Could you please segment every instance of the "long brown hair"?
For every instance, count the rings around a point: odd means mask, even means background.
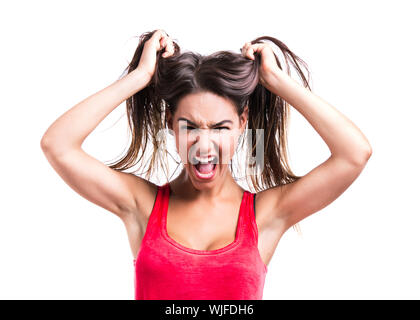
[[[246,132],[251,134],[251,139],[242,138],[238,144],[245,150],[245,155],[251,158],[261,140],[257,139],[256,130],[263,129],[263,147],[264,153],[263,162],[254,166],[262,174],[256,175],[244,175],[249,188],[255,193],[269,188],[294,182],[302,177],[293,174],[288,161],[287,131],[290,107],[286,101],[268,90],[259,83],[259,68],[261,61],[259,54],[255,55],[256,60],[251,60],[238,53],[230,51],[219,51],[206,56],[189,51],[182,53],[176,41],[173,39],[175,51],[171,57],[162,58],[163,49],[157,53],[157,61],[155,74],[147,86],[126,100],[126,111],[132,140],[128,150],[122,158],[108,165],[112,169],[123,171],[128,169],[140,162],[142,169],[146,161],[148,167],[144,173],[146,179],[151,180],[158,168],[162,168],[168,183],[169,169],[166,135],[161,133],[167,130],[167,112],[175,113],[178,101],[185,95],[199,91],[208,91],[231,100],[234,104],[238,115],[242,114],[244,107],[248,105],[249,114]],[[290,63],[294,67],[305,87],[311,90],[307,79],[300,68],[301,64],[310,76],[306,63],[292,52],[282,41],[269,36],[262,36],[255,39],[250,43],[261,43],[265,40],[271,41],[279,48],[284,57],[287,75],[290,75]],[[123,73],[129,73],[137,67],[145,44],[157,30],[142,34],[132,59]],[[151,157],[145,161],[148,143],[151,142]],[[278,67],[284,69],[273,49]],[[231,163],[230,168],[234,179],[239,180],[235,173]],[[299,225],[292,226],[300,233]],[[178,165],[183,164],[172,158]]]

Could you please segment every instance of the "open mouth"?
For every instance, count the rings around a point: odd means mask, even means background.
[[[204,179],[207,180],[213,178],[216,172],[217,164],[217,157],[213,157],[213,158],[205,160],[194,158],[194,162],[197,163],[193,165],[196,176],[200,179]]]

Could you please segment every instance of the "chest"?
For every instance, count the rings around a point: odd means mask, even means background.
[[[212,204],[200,203],[189,205],[182,202],[173,201],[168,203],[168,208],[163,227],[171,239],[185,247],[196,250],[216,250],[224,247],[234,242],[238,226],[241,203]]]
[[[239,218],[240,203],[229,203],[222,205],[211,205],[203,203],[192,205],[175,201],[169,201],[166,217],[166,225],[164,222],[162,227],[166,228],[167,235],[175,242],[184,247],[196,250],[216,250],[228,246],[235,241],[236,234]],[[256,203],[256,213],[254,217],[258,232],[258,252],[262,261],[267,265],[271,259],[274,253],[283,232],[280,226],[278,228],[273,224],[267,223],[267,216]],[[136,258],[148,224],[150,215],[131,223],[126,223],[126,227],[130,246],[133,253],[133,257]]]

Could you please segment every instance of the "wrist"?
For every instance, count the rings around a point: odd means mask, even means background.
[[[290,78],[287,73],[282,70],[283,69],[277,68],[271,72],[272,76],[276,78],[278,81],[282,81],[286,80],[287,81],[288,77],[290,80]]]
[[[144,80],[148,82],[152,79],[152,75],[151,75],[147,72],[142,69],[138,68],[136,69],[135,69],[129,74],[133,74],[131,75],[138,80]]]
[[[272,83],[274,84],[274,85],[273,89],[275,94],[282,97],[282,98],[287,99],[287,93],[292,90],[296,87],[299,87],[299,84],[293,79],[285,72],[279,68],[278,67],[275,71],[274,69],[270,76],[274,79]]]
[[[136,69],[127,74],[126,76],[129,81],[132,85],[133,90],[136,92],[140,91],[148,85],[152,78],[148,73],[140,69]]]

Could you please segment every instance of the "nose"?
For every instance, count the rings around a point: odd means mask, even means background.
[[[217,155],[217,145],[212,138],[212,135],[207,131],[209,130],[199,130],[200,132],[196,134],[195,141],[193,147],[192,154],[199,157],[206,157],[212,155]]]

